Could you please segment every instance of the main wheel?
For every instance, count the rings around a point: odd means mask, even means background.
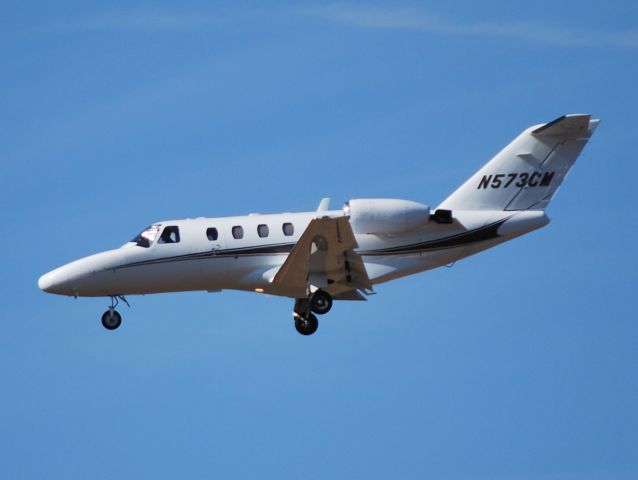
[[[107,310],[102,316],[101,322],[104,327],[109,330],[115,330],[120,326],[122,321],[121,316],[116,310],[112,310],[112,315],[111,310]]]
[[[310,298],[310,307],[313,312],[320,315],[323,315],[329,312],[332,307],[333,301],[331,296],[327,293],[321,290],[315,291]]]
[[[311,335],[317,331],[318,327],[318,321],[315,315],[309,312],[306,317],[302,317],[298,316],[295,319],[295,327],[297,331],[301,334],[306,336]]]

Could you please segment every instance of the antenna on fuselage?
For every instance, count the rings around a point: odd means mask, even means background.
[[[329,210],[330,200],[332,200],[328,197],[326,197],[321,200],[317,209],[317,212],[327,211]]]

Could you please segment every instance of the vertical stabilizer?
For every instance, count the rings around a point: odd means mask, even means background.
[[[562,182],[596,128],[599,122],[586,114],[573,114],[563,116],[544,125],[530,127],[522,133],[444,201],[438,208],[449,210],[544,210],[552,199]]]

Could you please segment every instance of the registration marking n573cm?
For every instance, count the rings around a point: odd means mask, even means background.
[[[527,172],[489,175],[484,175],[478,185],[477,189],[486,189],[489,187],[493,189],[503,188],[507,188],[511,185],[521,188],[526,186],[531,187],[545,187],[549,185],[556,172],[540,172],[536,171],[531,174]]]

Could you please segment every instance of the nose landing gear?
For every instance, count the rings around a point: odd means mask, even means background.
[[[115,330],[120,326],[122,321],[121,316],[113,307],[110,307],[102,316],[101,320],[102,324],[106,329],[111,330]]]
[[[122,296],[111,296],[111,305],[107,311],[103,313],[101,320],[102,324],[106,329],[111,330],[115,330],[120,326],[122,322],[122,318],[120,314],[114,309],[118,304],[120,299],[130,307],[128,301]]]

